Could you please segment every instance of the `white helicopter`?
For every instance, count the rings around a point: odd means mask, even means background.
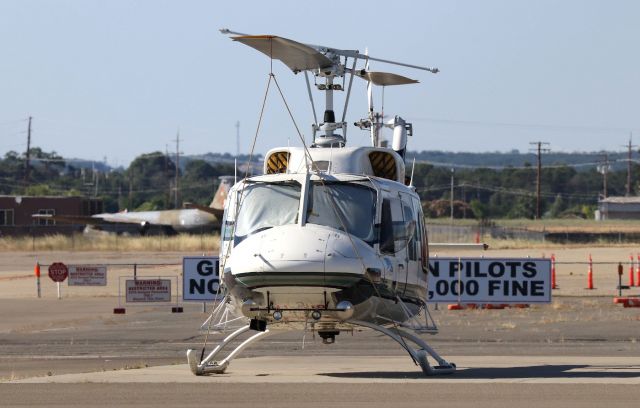
[[[224,330],[230,322],[243,323],[205,357],[205,351],[187,350],[191,371],[197,375],[223,373],[232,359],[251,343],[282,330],[312,329],[329,345],[340,332],[360,326],[379,331],[398,342],[427,375],[454,372],[456,367],[439,356],[418,334],[424,333],[437,334],[437,328],[427,309],[428,241],[420,199],[405,172],[405,153],[408,135],[412,135],[412,126],[398,116],[384,123],[382,114],[374,112],[371,87],[410,84],[419,82],[393,73],[368,71],[369,60],[438,73],[438,69],[379,59],[354,51],[304,44],[274,35],[252,36],[224,29],[222,33],[269,56],[273,60],[280,60],[295,73],[304,72],[315,120],[313,126],[313,143],[307,147],[283,147],[270,150],[264,159],[264,175],[245,178],[232,187],[225,202],[219,272],[224,298],[205,325],[210,329]],[[369,117],[354,124],[371,132],[371,147],[346,147],[347,123],[345,119],[354,76],[368,81]],[[315,76],[316,88],[325,93],[324,122],[318,123],[308,72]],[[333,103],[334,92],[346,90],[341,120],[336,121]],[[224,358],[217,360],[224,347],[246,332],[253,333]],[[394,130],[390,148],[380,136],[383,126]],[[357,68],[358,61],[365,64],[365,69]],[[435,360],[436,365],[429,364],[428,355]]]

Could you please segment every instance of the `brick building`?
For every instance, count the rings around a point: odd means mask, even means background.
[[[634,219],[640,219],[640,197],[609,197],[598,200],[598,209],[596,212],[596,220]]]
[[[24,196],[0,196],[0,236],[31,235],[66,234],[83,230],[84,224],[75,225],[59,224],[52,220],[40,219],[33,219],[32,214],[89,216],[94,214],[103,212],[103,205],[102,200],[79,197]]]

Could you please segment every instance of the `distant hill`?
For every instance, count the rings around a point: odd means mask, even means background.
[[[407,162],[411,162],[414,158],[419,162],[433,165],[437,167],[500,168],[536,166],[536,155],[532,153],[522,153],[516,150],[509,152],[459,152],[437,151],[408,151],[406,155]],[[627,153],[620,152],[551,152],[542,154],[542,166],[566,165],[572,167],[579,171],[588,170],[596,167],[598,163],[603,161],[606,153],[611,166],[611,170],[621,170],[626,168]],[[228,153],[210,153],[196,155],[189,155],[181,157],[181,170],[190,160],[203,160],[209,163],[222,163],[233,164],[235,157]],[[254,168],[262,168],[263,155],[258,154],[253,157]],[[243,166],[248,161],[248,155],[239,155],[238,164]],[[639,160],[637,152],[633,159]]]
[[[510,152],[483,152],[479,153],[463,152],[427,151],[415,152],[409,151],[406,156],[409,163],[414,157],[417,161],[441,167],[497,168],[536,166],[537,162],[536,155],[532,153],[524,153],[514,150]],[[611,170],[620,170],[626,167],[627,159],[627,153],[617,152],[550,152],[542,153],[542,166],[559,165],[566,165],[575,168],[578,172],[595,168],[599,162],[603,161],[606,153],[611,166]],[[639,159],[636,152],[633,159]]]

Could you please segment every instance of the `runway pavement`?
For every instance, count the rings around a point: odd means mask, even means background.
[[[186,364],[134,369],[30,378],[0,385],[1,406],[108,406],[131,407],[179,406],[188,407],[214,406],[235,407],[331,407],[401,407],[434,405],[452,407],[601,407],[634,406],[640,397],[640,358],[576,357],[457,356],[450,359],[458,362],[459,369],[454,375],[427,377],[405,356],[319,356],[297,357],[270,356],[234,359],[226,374],[198,377],[193,375]]]
[[[497,356],[455,356],[448,359],[457,363],[458,369],[456,374],[426,377],[408,356],[267,356],[265,357],[241,358],[232,361],[225,374],[202,376],[193,375],[186,364],[150,367],[146,368],[39,377],[17,380],[16,383],[185,383],[279,383],[444,383],[521,383],[570,384],[594,383],[599,384],[619,384],[640,385],[640,357],[619,357]]]

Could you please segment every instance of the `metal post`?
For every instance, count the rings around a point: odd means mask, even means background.
[[[137,280],[137,265],[138,264],[134,263],[134,271],[133,269],[134,280]]]
[[[623,268],[622,263],[619,263],[618,268],[618,274],[619,280],[618,289],[618,293],[619,297],[622,297],[622,282]]]
[[[56,282],[57,284],[57,299],[60,300],[61,298],[61,287],[60,282]]]
[[[36,263],[35,272],[36,279],[37,297],[40,298],[41,298],[41,277],[40,266],[39,262]]]

